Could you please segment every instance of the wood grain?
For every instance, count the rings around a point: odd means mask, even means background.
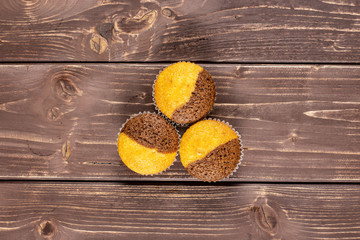
[[[110,239],[206,239],[236,240],[245,239],[251,240],[284,239],[359,239],[360,204],[359,185],[315,185],[229,184],[225,185],[213,184],[196,185],[148,184],[100,183],[55,183],[18,182],[14,183],[0,183],[0,239],[51,239],[55,240]]]
[[[132,172],[123,165],[116,150],[116,138],[120,127],[130,115],[145,111],[155,111],[151,97],[152,85],[157,73],[167,65],[161,64],[14,64],[0,66],[0,179],[56,179],[117,180],[172,180],[184,181],[195,180],[185,170],[178,159],[168,171],[154,177],[144,177]],[[217,99],[210,117],[227,121],[241,134],[245,150],[243,162],[237,172],[226,181],[278,181],[311,182],[323,181],[338,182],[360,182],[360,66],[319,65],[217,65],[209,64],[204,66],[214,78],[217,92]],[[185,129],[179,128],[181,135]]]
[[[131,61],[135,62],[181,60],[245,62],[360,62],[360,6],[358,0],[300,0],[296,1],[268,0],[255,1],[251,0],[235,1],[199,0],[132,1],[128,0],[90,0],[86,1],[74,0],[26,0],[2,0],[0,8],[0,61]]]

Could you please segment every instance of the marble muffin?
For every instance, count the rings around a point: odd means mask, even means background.
[[[225,178],[235,171],[241,160],[242,153],[241,146],[240,137],[229,125],[217,120],[208,120],[210,119],[200,121],[191,126],[184,134],[181,139],[179,151],[182,164],[191,175],[203,181],[210,182],[215,182]]]
[[[160,111],[169,119],[175,123],[181,125],[191,124],[205,117],[209,113],[213,106],[215,99],[215,85],[213,79],[209,73],[199,65],[189,62],[178,62],[167,67],[159,74],[155,82],[153,92],[155,104]]]
[[[148,175],[157,174],[165,170],[170,166],[171,166],[176,157],[179,144],[179,136],[174,126],[172,125],[162,117],[154,113],[142,113],[129,119],[121,129],[119,135],[117,143],[119,155],[124,164],[134,172],[144,175]]]

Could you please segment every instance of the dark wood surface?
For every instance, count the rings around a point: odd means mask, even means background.
[[[69,240],[94,239],[212,239],[232,240],[303,239],[360,239],[360,198],[358,193],[360,189],[358,185],[310,185],[268,184],[199,184],[195,185],[181,184],[106,183],[57,183],[18,182],[14,183],[0,183],[0,239],[65,239]]]
[[[161,64],[15,64],[13,65],[0,65],[0,179],[50,179],[123,180],[195,180],[186,171],[179,160],[166,172],[155,177],[149,176],[143,177],[131,171],[121,162],[116,149],[116,141],[118,130],[130,115],[143,111],[155,111],[152,101],[152,84],[158,71],[167,65]],[[244,151],[243,161],[239,169],[228,181],[280,181],[312,182],[321,181],[360,182],[360,66],[302,65],[223,65],[209,64],[204,66],[214,77],[217,93],[216,103],[210,116],[229,122],[242,136]],[[185,128],[179,128],[181,134]]]
[[[358,0],[263,0],[221,1],[213,0],[195,1],[169,0],[165,1],[95,0],[82,1],[78,0],[39,0],[35,1],[3,0],[0,6],[0,61],[133,61],[137,62],[152,61],[175,61],[180,60],[246,62],[360,62],[360,5]]]
[[[67,240],[134,239],[182,239],[257,240],[360,239],[360,42],[360,2],[356,0],[245,0],[241,1],[193,0],[140,1],[120,0],[3,0],[0,4],[0,240],[56,239]],[[217,94],[216,103],[210,116],[229,122],[242,136],[245,155],[238,171],[221,183],[203,184],[188,174],[178,159],[168,171],[160,175],[143,177],[130,171],[121,162],[116,149],[116,139],[119,128],[130,115],[143,111],[154,111],[151,94],[152,84],[159,70],[178,60],[195,61],[205,67],[215,78]],[[186,129],[179,128],[181,135]]]

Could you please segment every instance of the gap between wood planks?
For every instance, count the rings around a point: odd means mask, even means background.
[[[226,186],[249,185],[314,185],[312,186],[319,185],[360,185],[360,183],[356,182],[348,182],[344,181],[340,182],[328,182],[324,181],[314,182],[307,182],[275,181],[231,181],[227,182],[223,181],[212,183],[190,180],[183,180],[179,181],[167,180],[136,180],[110,180],[104,179],[100,180],[86,179],[77,179],[73,180],[65,179],[48,179],[44,178],[40,179],[29,179],[31,180],[23,179],[13,179],[9,178],[7,179],[0,179],[0,184],[5,183],[44,183],[42,184],[50,183],[48,184],[55,183],[119,183],[127,185],[152,185],[175,186]]]
[[[189,61],[196,63],[200,65],[204,64],[225,65],[288,65],[292,66],[301,65],[318,65],[353,66],[360,66],[360,63],[354,62],[349,62],[345,63],[339,62],[310,62],[306,61],[302,62],[301,61],[291,62],[284,62],[262,61],[249,61],[243,62],[221,61],[217,62],[211,61]],[[6,65],[15,64],[19,65],[34,64],[171,64],[179,61],[146,61],[142,62],[136,61],[20,61],[22,62],[14,61],[9,61],[5,62],[0,62],[0,65]],[[180,61],[188,61],[186,58]]]

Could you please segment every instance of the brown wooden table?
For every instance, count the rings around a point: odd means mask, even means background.
[[[2,0],[0,8],[0,240],[19,239],[242,239],[246,240],[265,239],[360,239],[360,2],[356,0],[247,0],[239,1],[191,0],[141,1],[119,0]],[[228,179],[217,183],[202,183],[191,177],[177,160],[171,169],[154,177],[137,175],[124,166],[117,155],[116,140],[118,129],[130,115],[143,111],[154,111],[151,94],[152,84],[158,72],[167,65],[180,60],[195,61],[207,69],[214,77],[217,93],[216,103],[210,117],[219,118],[232,124],[242,136],[245,154],[239,170]]]

